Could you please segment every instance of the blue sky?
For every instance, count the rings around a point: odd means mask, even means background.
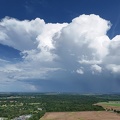
[[[118,0],[9,0],[1,0],[0,3],[0,68],[0,92],[67,92],[90,93],[111,93],[120,92],[120,56],[119,52],[120,44],[120,1]]]

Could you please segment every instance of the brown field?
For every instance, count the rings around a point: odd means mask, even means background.
[[[86,112],[49,112],[44,115],[40,120],[120,120],[120,115],[112,112],[100,111],[90,111]]]

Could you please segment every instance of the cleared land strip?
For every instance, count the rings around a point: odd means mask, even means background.
[[[112,112],[100,111],[89,111],[85,112],[49,112],[44,115],[40,120],[120,120],[120,115]]]
[[[112,110],[112,111],[116,110],[120,111],[120,101],[111,101],[107,102],[101,102],[93,105],[103,106],[102,107],[107,110]]]

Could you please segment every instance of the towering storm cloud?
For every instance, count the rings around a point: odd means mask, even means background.
[[[73,19],[71,23],[45,23],[45,21],[39,18],[30,21],[28,20],[21,21],[14,18],[7,17],[1,20],[0,25],[0,44],[9,46],[16,50],[20,51],[21,58],[22,60],[15,63],[11,61],[7,61],[6,59],[0,59],[1,63],[0,69],[0,73],[1,79],[0,78],[1,88],[7,87],[13,90],[15,89],[19,90],[32,91],[59,91],[88,92],[86,91],[92,92],[115,91],[119,88],[120,62],[120,53],[119,49],[120,45],[120,35],[115,36],[113,39],[110,39],[106,32],[111,28],[111,23],[97,15],[92,14],[90,15],[81,15],[78,17]],[[18,85],[19,83],[19,87],[12,87]],[[109,81],[110,85],[106,86]]]

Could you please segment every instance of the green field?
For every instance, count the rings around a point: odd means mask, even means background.
[[[99,105],[112,106],[116,107],[120,107],[120,101],[111,101],[107,102],[102,102],[98,103]]]

